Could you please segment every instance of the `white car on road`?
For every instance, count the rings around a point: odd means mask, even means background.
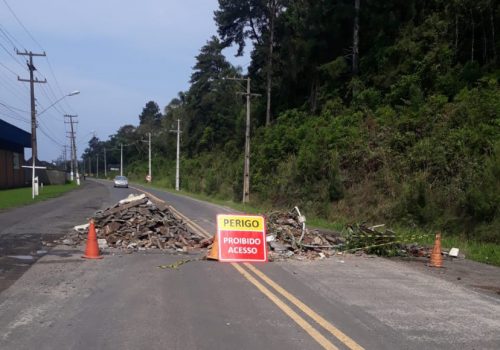
[[[127,177],[123,176],[116,176],[114,179],[114,187],[121,187],[128,188],[128,181]]]

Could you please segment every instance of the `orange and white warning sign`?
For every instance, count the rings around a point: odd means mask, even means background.
[[[250,262],[267,262],[267,250],[266,237],[265,220],[263,216],[247,215],[231,215],[221,214],[217,216],[217,233],[219,261],[232,262],[241,262],[245,261]]]

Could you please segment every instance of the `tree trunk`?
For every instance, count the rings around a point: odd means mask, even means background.
[[[474,53],[475,35],[475,24],[472,10],[470,10],[471,22],[472,26],[472,30],[471,47],[471,62],[474,62]]]
[[[353,29],[353,48],[352,67],[352,71],[353,75],[357,75],[359,71],[359,18],[360,4],[360,0],[354,0],[354,5],[355,13]]]
[[[483,33],[483,63],[484,65],[487,61],[488,51],[487,40],[487,36],[484,18],[483,14],[481,12],[481,25]]]
[[[266,126],[269,126],[271,122],[271,100],[272,78],[273,55],[274,35],[274,29],[276,13],[276,0],[270,0],[269,5],[269,16],[270,14],[269,23],[269,29],[270,33],[269,40],[269,51],[267,69],[267,95],[266,118]]]
[[[490,13],[490,21],[492,37],[492,38],[493,58],[495,63],[497,58],[496,51],[495,31],[494,19],[493,12],[491,5],[491,1],[489,5]]]
[[[318,82],[316,76],[313,80],[311,87],[311,91],[309,100],[311,113],[316,113],[317,109],[317,100]]]
[[[458,19],[458,15],[456,12],[455,17],[455,54],[457,58],[458,56],[458,48],[459,32]]]

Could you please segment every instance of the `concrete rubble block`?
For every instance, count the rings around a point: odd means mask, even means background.
[[[118,202],[121,206],[121,204],[126,204],[131,202],[143,199],[146,197],[145,194],[136,195],[132,194],[130,194],[127,198],[123,199]]]
[[[120,248],[129,251],[153,249],[188,252],[209,246],[213,241],[193,232],[189,229],[184,221],[176,216],[169,206],[151,200],[143,194],[141,195],[132,195],[110,207],[96,212],[93,217],[95,224],[100,247]],[[86,240],[86,233],[82,234],[83,228],[69,235],[61,242],[65,244],[76,244]]]
[[[108,248],[108,244],[106,240],[104,239],[98,239],[98,243],[99,249],[104,249]]]
[[[89,225],[88,223],[86,224],[74,226],[74,230],[78,232],[87,232],[88,230]]]

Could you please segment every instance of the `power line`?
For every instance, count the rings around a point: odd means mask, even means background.
[[[5,4],[9,11],[26,33],[41,50],[45,51],[43,47],[35,38],[19,18],[10,6],[6,0],[3,0],[4,4]],[[61,95],[64,95],[57,78],[55,74],[49,59],[46,55],[45,57],[51,74],[55,83],[57,89]],[[3,29],[0,24],[0,30],[12,45],[14,49],[17,49],[15,43],[11,39],[11,38],[18,43],[20,47],[23,47],[17,39],[12,35],[4,28]],[[54,92],[50,83],[48,85],[49,90],[53,96],[54,100],[58,98]],[[63,102],[68,108],[74,112],[74,110],[67,100],[63,101]],[[67,112],[64,110],[59,110],[63,115]],[[48,101],[51,101],[50,97]],[[11,55],[14,59],[16,58]],[[42,77],[46,79],[43,75]]]
[[[58,98],[53,89],[51,84],[48,84],[48,93],[49,91],[51,95],[52,95],[54,99],[57,99]],[[61,95],[65,95],[66,94],[61,91],[60,93]]]
[[[1,113],[0,115],[4,117],[12,119],[17,121],[21,121],[27,124],[31,123],[30,122],[29,120],[26,120],[22,118],[11,115],[6,115],[8,114]]]
[[[62,146],[63,144],[59,141],[58,141],[45,130],[44,129],[40,123],[38,125],[38,129],[50,140],[55,144],[58,146]]]
[[[16,14],[12,9],[6,0],[2,0],[10,12],[16,20],[26,33],[41,50],[45,51],[43,47],[35,38],[22,22]],[[49,59],[46,56],[47,63],[51,74],[54,80],[56,87],[61,95],[64,95],[57,78],[55,74]],[[65,99],[64,103],[69,107],[69,109],[73,110],[72,106]],[[56,95],[49,83],[49,87],[55,99],[57,99]],[[6,36],[8,40],[12,43],[13,47],[16,48],[13,42]]]
[[[6,0],[3,0],[4,4],[5,4],[9,11],[31,39],[32,39],[35,44],[37,44],[42,51],[44,50],[42,46],[40,44],[33,36],[24,25],[20,19],[17,16],[10,6]]]
[[[19,61],[2,43],[0,43],[0,48],[1,46],[3,50],[18,64],[23,68],[25,68],[24,64]]]
[[[46,97],[49,102],[49,104],[54,104],[53,108],[61,114],[67,114],[65,110],[61,109],[61,107],[56,105],[54,101],[49,95],[46,88],[43,85],[41,89],[42,94]],[[45,79],[46,81],[46,78]]]
[[[61,95],[64,95],[64,93],[61,88],[57,78],[55,74],[49,59],[50,58],[46,57],[47,63],[50,71],[55,83],[56,87]],[[75,112],[70,103],[66,100],[64,100],[63,103],[65,103],[73,113]],[[54,96],[56,96],[55,95],[49,83],[49,88],[52,92]]]
[[[16,76],[19,75],[7,66],[0,62],[0,66],[4,67],[5,69],[14,75]]]
[[[49,126],[46,121],[45,121],[40,118],[38,118],[37,123],[38,126],[43,125],[45,128],[47,133],[48,133],[59,143],[63,143],[65,142],[61,142],[59,138],[53,133],[57,127],[52,126],[52,124],[49,128]]]
[[[29,118],[24,116],[23,116],[6,104],[0,103],[0,106],[9,111],[14,117],[11,117],[24,122],[29,122]]]
[[[9,32],[5,27],[0,24],[0,30],[11,44],[15,50],[17,48],[14,42],[12,41],[15,41],[18,45],[19,47],[24,49],[23,45],[11,34]]]
[[[6,89],[6,91],[10,92],[12,95],[19,99],[20,102],[24,103],[26,102],[25,91],[23,91],[18,85],[17,88],[12,88],[14,85],[13,84],[9,86],[7,80],[0,80],[0,84],[2,84]]]
[[[29,88],[23,85],[21,86],[17,84],[14,84],[14,81],[6,76],[7,75],[4,75],[5,79],[3,80],[5,83],[9,83],[13,85],[10,85],[15,87],[15,89],[19,89],[22,92],[29,92]],[[10,70],[12,73],[13,71],[16,76],[16,79],[19,75],[14,72],[15,71]],[[3,73],[3,71],[0,71],[0,73]],[[9,68],[6,66],[5,66],[5,67]],[[24,66],[23,68],[25,68]],[[0,81],[2,81],[1,79]]]
[[[7,107],[8,109],[12,109],[20,112],[27,113],[29,114],[31,112],[21,109],[18,108],[2,102],[0,100],[0,105]]]
[[[64,144],[64,141],[62,141],[51,132],[52,131],[49,131],[53,129],[49,128],[45,122],[41,120],[38,120],[38,127],[42,129],[42,125],[45,132],[44,134],[56,143],[59,144]]]

